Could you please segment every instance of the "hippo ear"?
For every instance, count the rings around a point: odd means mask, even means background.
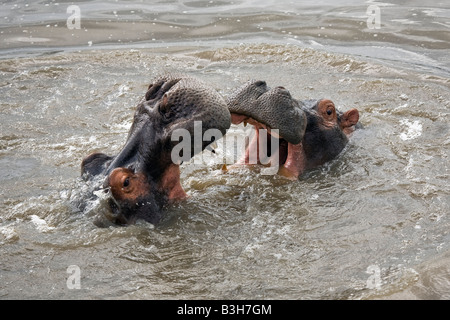
[[[112,157],[102,153],[93,153],[86,157],[82,160],[81,169],[81,175],[87,174],[88,175],[94,176],[99,174],[103,172],[106,168],[109,163],[114,157]]]
[[[359,120],[359,113],[357,109],[352,109],[346,112],[342,115],[340,125],[342,129],[350,127],[354,125],[356,125]]]
[[[160,112],[164,113],[168,113],[170,110],[170,106],[168,102],[168,98],[167,94],[164,94],[161,100],[159,107]]]
[[[167,95],[168,94],[164,94],[159,104],[159,111],[163,116],[164,118],[168,120],[173,117],[176,113],[172,110],[172,106]]]

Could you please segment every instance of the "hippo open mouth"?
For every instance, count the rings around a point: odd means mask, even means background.
[[[110,213],[107,218],[118,224],[128,224],[142,219],[154,224],[162,218],[162,208],[168,203],[186,198],[186,194],[180,183],[180,165],[184,160],[188,160],[225,134],[231,123],[231,118],[224,99],[215,90],[199,80],[185,75],[167,75],[155,79],[150,85],[143,99],[137,106],[126,143],[116,157],[100,153],[91,154],[82,161],[81,170],[82,175],[86,180],[99,175],[105,175],[103,187],[109,194]],[[201,135],[201,140],[197,139],[194,135]],[[181,149],[180,145],[188,146]]]
[[[267,164],[278,167],[278,173],[290,172],[298,177],[301,170],[298,166],[302,161],[301,145],[306,127],[306,116],[300,105],[284,87],[269,88],[265,81],[250,81],[235,91],[227,100],[227,105],[230,111],[233,124],[247,123],[255,126],[255,133],[238,164]]]
[[[238,89],[228,98],[227,105],[230,111],[233,124],[246,123],[254,125],[256,132],[252,140],[247,147],[243,156],[237,164],[264,164],[261,160],[261,155],[270,157],[269,163],[273,166],[274,150],[276,150],[275,159],[278,163],[278,174],[293,180],[297,179],[305,170],[313,168],[333,159],[343,150],[348,141],[348,137],[353,131],[359,119],[359,113],[355,108],[343,113],[337,110],[333,102],[325,99],[298,101],[291,96],[288,90],[282,87],[270,89],[264,81],[250,81]],[[268,145],[267,141],[275,142],[277,148]]]

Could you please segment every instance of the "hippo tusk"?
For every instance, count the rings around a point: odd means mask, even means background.
[[[216,154],[216,151],[212,148],[214,147],[209,146],[208,145],[205,149],[213,153],[214,154]]]

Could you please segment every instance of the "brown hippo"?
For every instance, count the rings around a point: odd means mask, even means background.
[[[348,142],[349,135],[354,131],[359,119],[359,113],[357,109],[352,109],[344,113],[337,110],[333,102],[327,99],[299,101],[291,97],[290,93],[283,87],[270,89],[264,81],[250,81],[239,88],[228,98],[227,104],[231,114],[233,124],[248,123],[255,125],[256,133],[246,149],[245,155],[238,163],[247,164],[253,152],[259,160],[260,153],[258,149],[265,146],[260,141],[261,128],[268,129],[268,134],[277,127],[279,135],[279,145],[277,158],[279,162],[278,173],[291,179],[297,179],[304,171],[321,165],[333,159],[340,154]]]
[[[128,224],[142,219],[154,224],[161,219],[163,206],[170,202],[187,198],[181,185],[179,164],[200,152],[211,143],[225,134],[231,123],[231,118],[224,99],[212,88],[203,82],[185,75],[167,75],[155,79],[150,85],[144,97],[137,106],[126,143],[117,155],[111,156],[101,153],[95,153],[88,156],[81,163],[81,173],[83,178],[90,181],[103,179],[103,190],[109,193],[110,220],[118,224]],[[183,141],[173,138],[174,132],[188,132],[190,150],[182,149],[174,158],[173,149]],[[194,139],[195,134],[203,136],[207,130],[215,130],[216,135],[209,134],[206,139]]]

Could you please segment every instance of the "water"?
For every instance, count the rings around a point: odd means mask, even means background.
[[[0,28],[0,89],[1,97],[0,158],[0,298],[5,299],[76,299],[80,298],[141,299],[322,299],[449,298],[450,211],[449,178],[449,45],[450,7],[443,3],[400,2],[370,3],[359,1],[320,2],[256,1],[180,1],[147,3],[127,1],[87,1],[80,3],[81,29],[68,30],[66,22],[69,3],[12,1],[1,5]],[[299,181],[291,182],[275,176],[262,176],[257,169],[243,169],[225,174],[220,171],[224,150],[220,141],[215,155],[203,153],[203,164],[185,163],[182,167],[182,183],[190,198],[185,202],[169,207],[165,221],[156,227],[146,223],[125,227],[97,228],[93,222],[104,207],[101,201],[79,203],[88,187],[79,177],[81,159],[94,150],[113,154],[123,147],[135,107],[154,75],[174,71],[187,73],[209,82],[225,96],[248,79],[264,79],[270,85],[286,86],[297,99],[330,97],[342,111],[358,108],[364,129],[355,132],[343,154],[333,162],[303,175]],[[381,7],[381,29],[368,29],[366,9],[372,3]],[[73,288],[71,265],[80,268],[79,289]],[[228,136],[242,135],[249,127],[232,126]]]

